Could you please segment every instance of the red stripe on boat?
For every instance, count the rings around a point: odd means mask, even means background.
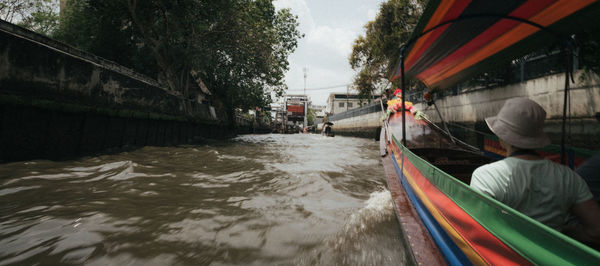
[[[420,49],[413,54],[411,53],[407,56],[407,60],[405,64],[405,69],[409,69],[415,64],[417,60],[439,37],[451,24],[451,23],[434,30],[428,34],[426,42],[420,47]],[[471,1],[460,0],[453,4],[443,18],[441,22],[449,21],[457,18],[470,3]],[[425,29],[425,31],[429,29]]]
[[[436,187],[402,154],[404,161],[403,165],[405,169],[423,192],[427,195],[429,199],[446,220],[462,237],[474,250],[479,253],[484,260],[493,265],[530,265],[531,263],[501,241],[483,227],[461,208]]]
[[[417,75],[419,79],[423,80],[432,75],[441,71],[443,71],[470,54],[474,51],[482,47],[487,44],[492,40],[516,26],[521,22],[515,20],[501,19],[496,23],[478,36],[439,62]],[[556,0],[531,0],[533,1],[528,1],[507,15],[511,16],[526,19],[536,14],[554,2]]]

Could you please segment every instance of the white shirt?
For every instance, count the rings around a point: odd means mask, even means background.
[[[566,219],[571,207],[575,204],[591,199],[592,195],[585,181],[573,171],[566,167],[544,159],[540,160],[526,160],[513,157],[509,157],[499,161],[479,167],[472,173],[471,187],[488,195],[522,213],[555,229],[560,230]]]

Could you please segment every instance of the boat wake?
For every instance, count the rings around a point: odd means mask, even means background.
[[[366,202],[366,206],[350,216],[349,220],[346,224],[341,235],[348,237],[349,236],[358,236],[359,234],[363,234],[372,230],[380,223],[389,221],[390,219],[394,219],[394,211],[390,192],[386,190],[371,193],[369,198]]]
[[[296,264],[307,265],[331,265],[335,264],[348,265],[401,265],[406,262],[404,252],[398,234],[391,195],[388,189],[371,193],[369,198],[361,209],[349,216],[347,221],[343,228],[336,234],[323,240],[324,244],[322,249],[313,250],[314,254],[305,257],[311,261],[302,261]],[[375,246],[380,248],[373,249]]]

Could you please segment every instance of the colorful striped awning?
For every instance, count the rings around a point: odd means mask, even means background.
[[[500,63],[509,61],[524,55],[547,43],[556,41],[557,36],[567,36],[577,28],[587,27],[597,22],[600,15],[600,2],[592,0],[504,0],[500,1],[480,0],[432,0],[428,4],[413,34],[413,38],[404,54],[405,73],[407,77],[416,77],[431,89],[446,88],[486,70]],[[398,78],[402,73],[399,64],[391,80]]]

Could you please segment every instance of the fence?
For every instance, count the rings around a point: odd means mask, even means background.
[[[360,116],[376,112],[380,112],[381,110],[381,105],[379,100],[376,100],[375,102],[367,105],[360,108],[357,108],[331,116],[328,119],[328,121],[335,121],[344,119],[352,117]]]

